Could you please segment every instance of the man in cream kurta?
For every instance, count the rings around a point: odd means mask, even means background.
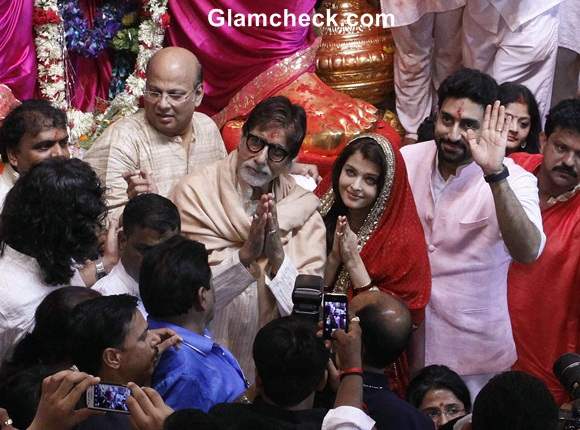
[[[293,308],[292,293],[296,276],[300,273],[322,275],[326,257],[325,232],[323,221],[317,211],[318,199],[310,192],[297,185],[288,172],[293,158],[297,155],[305,133],[305,114],[301,107],[292,104],[284,97],[274,97],[260,102],[248,116],[239,147],[225,159],[181,180],[172,195],[182,218],[182,234],[206,245],[210,255],[215,296],[216,313],[212,328],[217,341],[229,348],[236,357],[249,380],[253,379],[252,343],[255,335],[261,326],[277,316],[290,314]]]
[[[208,116],[195,111],[203,96],[203,84],[201,80],[201,67],[194,54],[182,48],[171,47],[162,49],[151,58],[147,70],[147,82],[144,94],[144,109],[109,126],[83,157],[94,169],[107,188],[107,203],[110,208],[122,207],[134,195],[146,192],[155,192],[167,198],[171,189],[180,179],[202,167],[224,158],[227,153],[217,126]],[[113,216],[120,215],[121,210],[117,210]]]

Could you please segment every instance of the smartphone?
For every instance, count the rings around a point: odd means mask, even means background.
[[[86,403],[88,408],[98,410],[112,412],[130,414],[126,402],[131,393],[130,389],[126,386],[102,383],[89,387],[86,392]]]
[[[346,294],[335,294],[325,293],[323,301],[323,335],[325,339],[330,339],[332,334],[333,330],[338,329],[348,330],[348,300]]]

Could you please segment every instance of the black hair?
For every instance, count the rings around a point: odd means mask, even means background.
[[[208,261],[208,254],[204,245],[177,235],[154,247],[145,254],[141,268],[139,288],[142,301],[149,315],[155,318],[175,317],[187,313],[192,307],[198,303],[197,294],[200,288],[210,289],[211,272]]]
[[[165,419],[163,426],[163,430],[181,430],[190,428],[194,428],[197,430],[218,430],[218,427],[212,416],[207,414],[200,410],[196,409],[182,409],[174,412]]]
[[[458,374],[446,366],[442,365],[431,365],[422,369],[411,381],[407,389],[407,401],[418,409],[428,391],[435,389],[445,389],[450,391],[463,403],[466,413],[469,413],[471,409],[471,400],[469,390],[464,382]]]
[[[59,365],[35,365],[26,368],[1,381],[0,386],[0,406],[6,409],[9,413],[15,428],[24,429],[29,427],[34,418],[41,398],[42,384],[44,379],[66,368]]]
[[[103,229],[106,212],[104,197],[104,189],[95,173],[88,164],[78,159],[53,158],[42,162],[35,166],[26,174],[21,176],[12,189],[8,193],[0,217],[0,241],[3,246],[8,245],[18,251],[36,259],[41,269],[45,282],[50,285],[67,284],[74,274],[71,262],[83,263],[98,256],[98,233]]]
[[[332,185],[334,197],[334,203],[324,218],[324,222],[326,227],[326,234],[327,250],[328,254],[332,250],[338,216],[347,214],[347,209],[340,195],[339,186],[340,175],[344,166],[349,158],[357,152],[360,152],[363,158],[377,165],[380,172],[377,182],[377,195],[379,195],[384,185],[387,167],[383,153],[379,143],[370,137],[362,137],[354,140],[346,146],[336,159],[333,165],[332,172]]]
[[[180,231],[181,223],[179,213],[177,207],[169,199],[154,193],[147,193],[138,195],[129,201],[125,207],[122,216],[123,229],[126,236],[130,236],[136,227],[152,229],[162,234],[168,231]]]
[[[479,105],[484,109],[488,105],[492,105],[498,98],[498,84],[492,77],[478,70],[466,68],[462,68],[449,76],[443,81],[438,91],[438,109],[440,110],[446,99],[451,98],[457,99],[466,98]]]
[[[108,348],[121,348],[128,333],[132,319],[137,311],[137,298],[126,294],[119,295],[103,296],[81,303],[74,308],[71,314],[69,329],[69,355],[79,370],[94,375],[98,375],[102,366],[102,355],[104,350]]]
[[[316,336],[314,327],[301,319],[290,316],[271,321],[259,330],[254,341],[253,350],[253,356],[257,373],[262,381],[264,392],[272,402],[281,407],[293,406],[301,402],[314,392],[324,376],[329,356],[321,338]]]
[[[475,399],[472,417],[472,430],[556,430],[558,422],[558,408],[550,392],[542,381],[526,373],[517,371],[508,371],[495,376],[486,384]]]
[[[35,311],[35,323],[33,331],[25,336],[16,346],[11,359],[3,364],[0,373],[0,380],[24,368],[39,364],[49,365],[66,364],[70,362],[67,351],[68,326],[72,310],[78,303],[101,296],[98,292],[90,288],[75,286],[58,288],[46,296]]]
[[[412,323],[410,314],[407,310],[406,320],[404,324],[390,320],[383,315],[382,308],[376,304],[370,304],[359,310],[356,314],[360,319],[360,324],[362,332],[363,356],[363,363],[378,368],[384,368],[395,361],[407,347],[412,331]]]
[[[546,137],[548,137],[559,128],[571,131],[577,134],[580,134],[580,98],[573,98],[564,100],[563,100],[550,109],[549,113],[546,119],[545,130]]]
[[[512,82],[505,82],[499,86],[499,98],[501,105],[506,106],[511,103],[522,103],[526,105],[530,116],[530,127],[528,136],[526,139],[526,147],[515,150],[530,153],[539,153],[539,136],[542,129],[541,119],[537,102],[533,94],[526,86]]]
[[[286,140],[290,154],[289,159],[293,159],[298,154],[306,133],[306,114],[303,108],[296,104],[292,104],[288,98],[284,96],[275,96],[263,100],[253,108],[242,128],[243,137],[247,137],[250,132],[255,129],[266,129],[272,126],[276,126],[286,130]]]
[[[35,136],[45,129],[54,128],[66,130],[66,126],[67,120],[65,112],[53,106],[48,101],[31,99],[23,101],[21,105],[13,109],[5,118],[0,129],[0,154],[3,162],[8,164],[8,150],[16,151],[21,139],[25,133]]]
[[[425,118],[419,126],[417,130],[417,142],[422,142],[434,140],[434,136],[436,119],[436,116],[433,112],[430,116]]]

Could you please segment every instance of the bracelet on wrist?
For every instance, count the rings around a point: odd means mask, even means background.
[[[342,369],[340,373],[340,380],[342,381],[343,378],[350,375],[358,375],[362,377],[363,373],[363,369],[359,367],[352,367],[354,368],[350,368]]]
[[[504,165],[503,166],[502,164],[503,168],[500,172],[487,175],[484,175],[484,180],[488,183],[496,183],[501,181],[505,179],[509,176],[509,172],[508,168]]]

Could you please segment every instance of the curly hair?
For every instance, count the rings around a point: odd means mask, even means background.
[[[0,130],[0,154],[4,163],[8,163],[8,150],[16,150],[22,137],[26,133],[35,136],[44,129],[51,128],[66,129],[67,118],[65,112],[53,106],[46,100],[33,100],[25,100],[21,105],[12,110],[5,119]]]
[[[546,119],[545,130],[546,137],[549,137],[558,128],[568,130],[580,135],[580,98],[569,99],[563,100],[550,109],[549,113]]]
[[[40,163],[19,179],[7,195],[3,209],[0,215],[0,244],[2,248],[6,245],[36,259],[42,271],[45,282],[50,285],[67,284],[74,273],[71,266],[74,262],[81,263],[98,256],[98,234],[103,230],[106,211],[104,196],[104,190],[96,174],[87,163],[77,159],[54,158]]]

